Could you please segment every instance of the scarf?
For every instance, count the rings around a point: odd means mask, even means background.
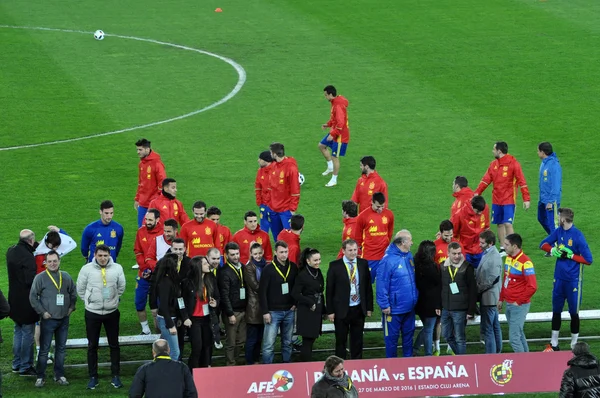
[[[163,196],[169,199],[170,200],[174,200],[175,198],[176,197],[168,193],[163,189],[162,192]]]
[[[355,387],[351,381],[347,373],[346,373],[340,378],[332,376],[329,372],[325,371],[322,377],[326,379],[330,383],[331,387],[343,392],[345,398],[358,398],[358,393]]]
[[[257,281],[260,281],[260,278],[263,270],[266,265],[266,261],[263,257],[260,262],[257,262],[253,260],[253,262],[256,266],[256,273]]]

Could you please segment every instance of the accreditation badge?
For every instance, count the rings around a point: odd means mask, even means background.
[[[110,288],[108,287],[103,287],[102,290],[102,295],[103,299],[109,299],[110,297]]]
[[[56,305],[59,306],[64,306],[64,295],[62,294],[57,294],[56,297]]]
[[[453,282],[449,284],[452,295],[453,294],[457,294],[459,293],[459,289],[457,283],[455,282]]]
[[[281,286],[282,294],[284,295],[289,294],[289,285],[286,281],[284,284],[283,282]]]
[[[350,289],[350,294],[353,295],[357,295],[356,285],[355,284],[351,284]]]
[[[206,316],[207,315],[209,315],[209,305],[207,304],[203,304],[202,307],[203,314]]]
[[[179,309],[182,310],[180,309],[185,309],[185,305],[184,301],[182,297],[179,297],[177,300]]]
[[[240,288],[240,300],[242,300],[246,299],[246,294],[245,290],[247,289],[243,288]]]

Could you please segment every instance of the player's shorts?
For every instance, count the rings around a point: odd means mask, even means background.
[[[502,205],[492,204],[492,208],[491,223],[494,224],[512,224],[514,220],[515,212],[515,204]]]
[[[150,285],[150,280],[142,278],[139,275],[136,279],[135,298],[134,298],[136,310],[139,311],[144,311],[148,300]]]
[[[347,147],[348,144],[335,141],[336,140],[327,141],[327,137],[330,135],[328,134],[321,140],[321,144],[330,148],[332,152],[332,156],[337,157],[341,157],[345,156],[346,151]]]
[[[375,283],[378,268],[381,260],[366,260],[368,261],[368,265],[371,275],[371,282],[372,284]]]
[[[552,304],[553,312],[562,312],[564,307],[565,300],[567,301],[569,313],[574,314],[578,313],[582,295],[582,281],[580,280],[567,281],[565,280],[555,279],[554,282],[552,294]]]
[[[478,268],[480,262],[483,256],[483,253],[475,254],[469,254],[467,253],[465,257],[465,260],[475,268]]]

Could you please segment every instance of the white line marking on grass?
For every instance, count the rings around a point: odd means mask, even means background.
[[[113,135],[160,125],[187,118],[212,109],[228,101],[236,95],[241,89],[245,83],[246,79],[246,73],[243,67],[231,59],[214,53],[182,45],[150,39],[137,37],[105,33],[105,36],[133,40],[158,44],[195,52],[213,57],[223,61],[232,66],[238,74],[238,81],[234,88],[224,97],[218,101],[203,108],[175,117],[142,125],[135,126],[123,129],[80,137],[53,141],[40,143],[6,147],[0,148],[0,151],[14,150],[66,143],[106,136]],[[73,33],[88,34],[92,36],[93,32],[65,29],[38,27],[0,25],[0,28],[23,29]]]

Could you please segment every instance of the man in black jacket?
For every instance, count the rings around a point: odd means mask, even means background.
[[[236,360],[245,342],[246,336],[246,327],[245,314],[247,301],[246,296],[246,287],[244,283],[242,265],[240,262],[240,252],[239,245],[234,242],[229,242],[225,247],[226,264],[217,271],[218,284],[221,297],[221,304],[222,318],[226,331],[225,354],[228,367],[236,364]]]
[[[129,398],[161,398],[165,397],[182,398],[197,398],[198,394],[194,383],[193,378],[188,366],[178,361],[174,361],[169,358],[170,350],[167,340],[159,339],[153,343],[152,350],[154,361],[141,366],[136,373],[129,392]]]
[[[29,293],[36,274],[36,264],[34,254],[35,235],[31,230],[25,229],[20,232],[20,238],[17,244],[8,249],[6,256],[7,263],[9,287],[8,302],[11,308],[10,317],[15,322],[15,329],[13,339],[13,355],[12,370],[23,376],[38,376],[33,366],[33,349],[35,322],[39,321],[39,316],[29,303]]]
[[[579,342],[574,345],[572,350],[574,355],[572,359],[568,361],[569,368],[564,372],[561,384],[559,397],[563,398],[578,397],[600,397],[600,369],[597,358],[591,354],[588,343],[583,342]]]
[[[262,273],[259,285],[259,303],[265,325],[262,349],[263,363],[268,364],[273,363],[275,343],[278,331],[281,327],[281,346],[283,362],[288,364],[291,360],[292,348],[292,339],[296,306],[291,294],[298,273],[297,266],[288,259],[288,244],[283,241],[276,241],[275,246],[275,257],[271,263],[266,265]]]
[[[326,300],[329,320],[335,324],[335,355],[346,360],[346,351],[348,335],[350,335],[350,359],[362,359],[363,336],[365,317],[370,317],[373,310],[373,293],[369,268],[366,260],[358,258],[358,246],[356,241],[352,239],[346,239],[342,245],[343,257],[330,263],[327,275],[326,288]]]

